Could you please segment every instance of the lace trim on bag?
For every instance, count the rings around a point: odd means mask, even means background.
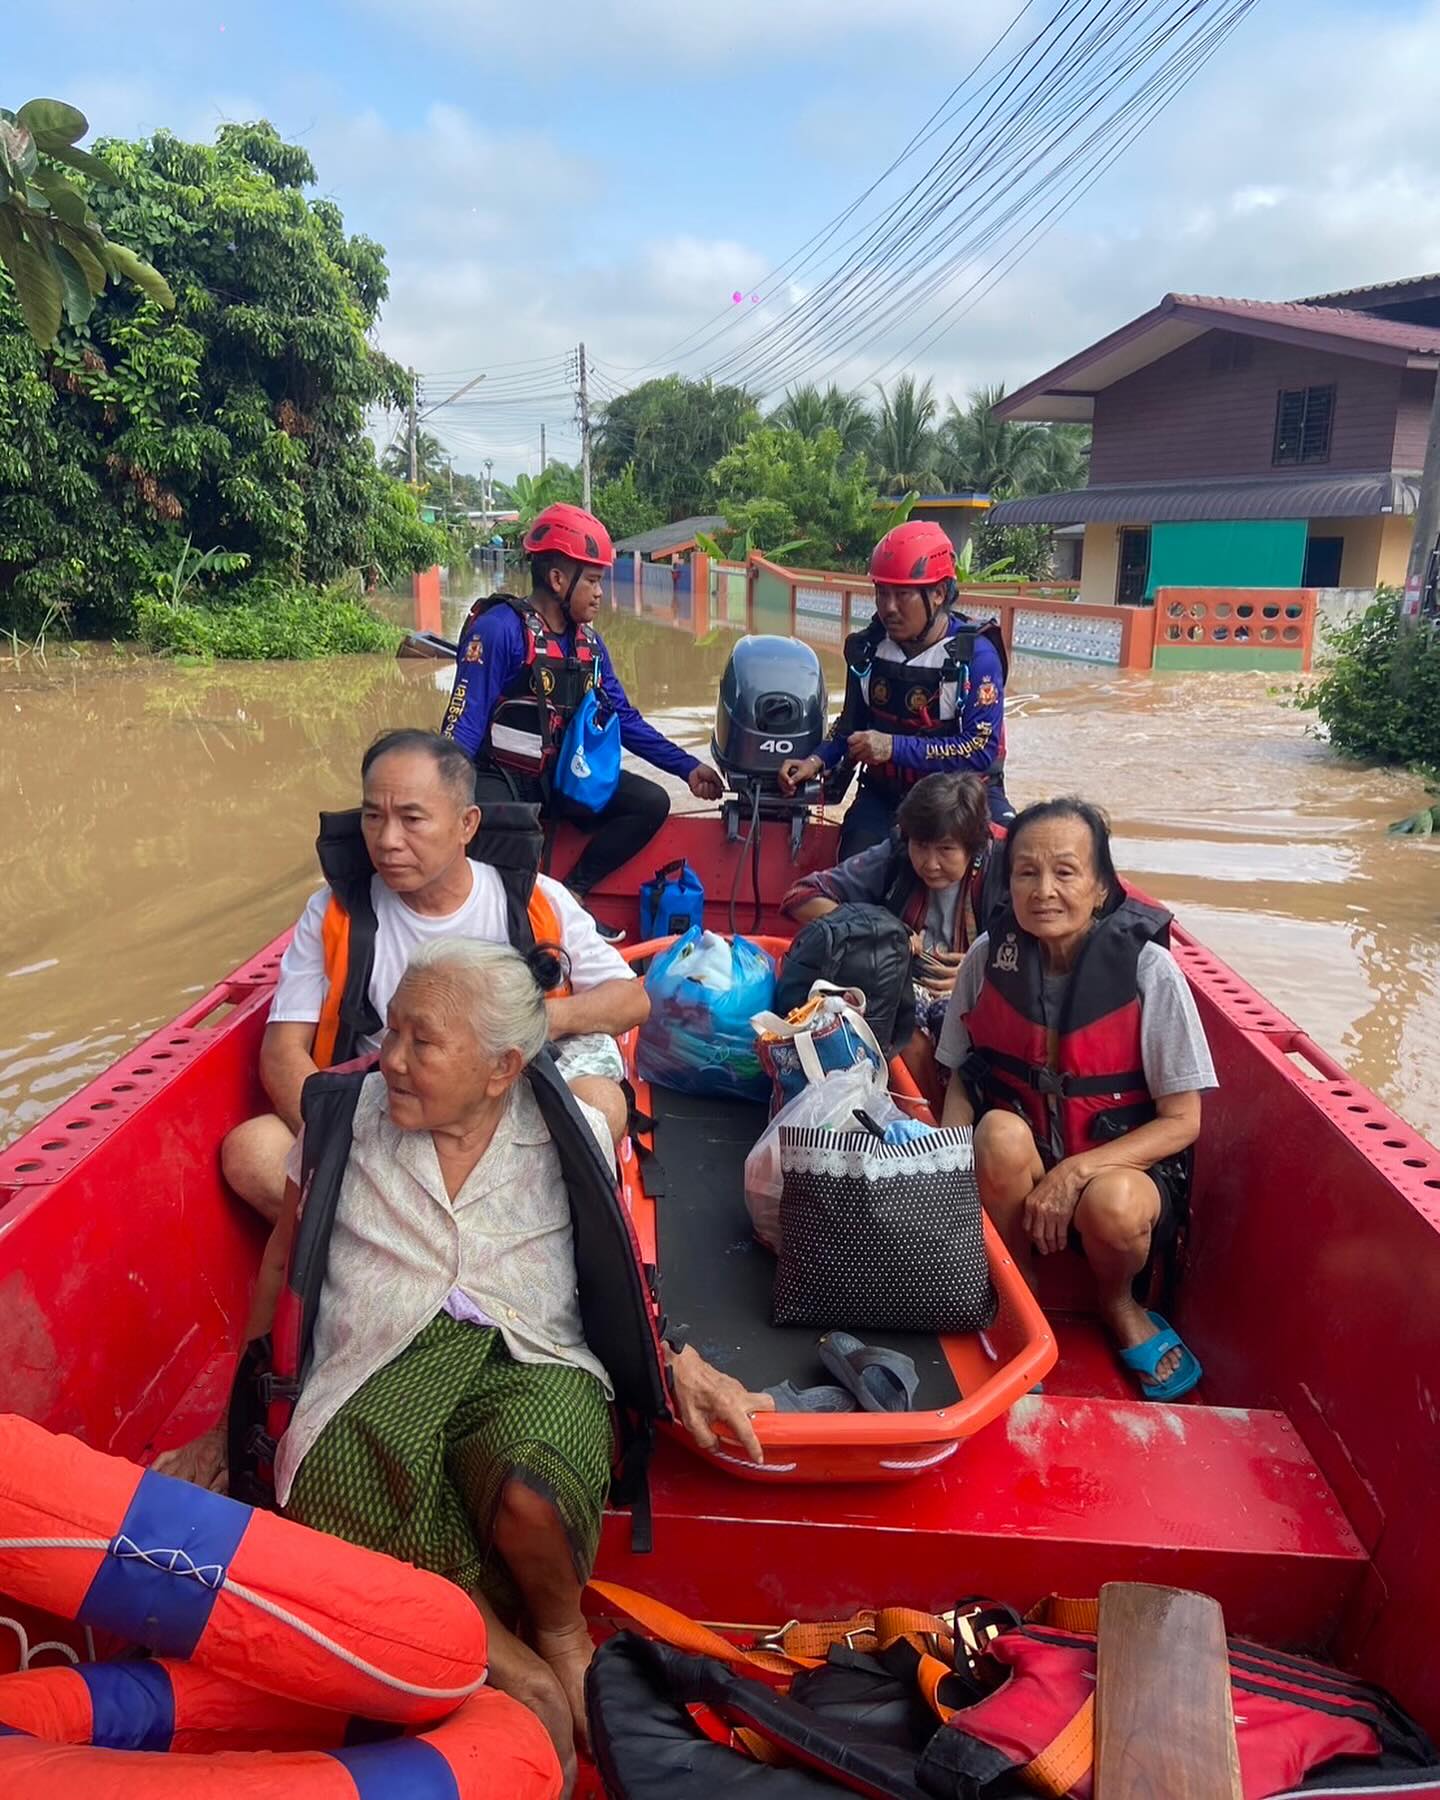
[[[885,1144],[867,1132],[839,1133],[816,1128],[781,1126],[779,1133],[781,1170],[789,1172],[880,1180],[926,1174],[972,1173],[974,1166],[973,1133],[969,1127],[953,1127],[931,1132],[925,1138],[902,1144]]]

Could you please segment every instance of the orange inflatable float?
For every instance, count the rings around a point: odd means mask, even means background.
[[[210,1676],[208,1690],[188,1692],[177,1676],[190,1665],[100,1664],[84,1670],[46,1670],[0,1678],[0,1720],[18,1712],[38,1723],[50,1714],[47,1741],[0,1723],[0,1792],[36,1800],[274,1800],[555,1800],[563,1788],[560,1767],[548,1735],[532,1712],[494,1689],[481,1689],[448,1719],[420,1734],[327,1749],[241,1750],[205,1747],[206,1731],[193,1720],[184,1736],[193,1748],[183,1752],[160,1742],[167,1688],[179,1718],[183,1695],[197,1717],[214,1714],[214,1745],[232,1741],[247,1697],[262,1731],[285,1715],[289,1730],[346,1732],[347,1720],[294,1702],[282,1703],[230,1682],[228,1696],[219,1690],[227,1678]],[[56,1735],[87,1730],[106,1732],[108,1742],[136,1746],[111,1748],[53,1740]],[[147,1670],[159,1672],[138,1696],[125,1678]]]
[[[482,1616],[461,1589],[433,1574],[100,1452],[13,1415],[0,1416],[0,1593],[167,1656],[182,1658],[268,1694],[295,1696],[342,1714],[420,1726],[447,1717],[485,1682],[486,1642]]]

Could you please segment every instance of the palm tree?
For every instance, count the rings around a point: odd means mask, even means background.
[[[770,414],[767,422],[814,439],[824,429],[834,429],[841,438],[843,464],[849,464],[869,449],[874,433],[874,420],[860,394],[831,384],[822,392],[814,383],[807,383],[787,391],[785,398]]]
[[[889,394],[879,388],[880,404],[874,432],[873,451],[883,492],[894,494],[934,487],[939,479],[939,449],[934,424],[938,408],[931,380],[918,387],[911,376],[898,378]]]
[[[1058,424],[1042,427],[1035,441],[1034,453],[1025,472],[1023,492],[1030,494],[1062,492],[1082,487],[1087,483],[1091,433],[1089,426]]]
[[[436,437],[422,430],[416,430],[416,459],[418,483],[424,484],[440,475],[444,471],[450,455]],[[403,481],[409,478],[408,445],[402,436],[388,450],[381,465],[385,472]]]
[[[1004,384],[974,390],[965,408],[951,400],[941,433],[946,478],[951,487],[999,495],[1022,493],[1045,429],[1037,425],[996,419],[993,408],[1005,397]]]

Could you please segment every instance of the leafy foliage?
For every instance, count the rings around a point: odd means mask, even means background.
[[[889,392],[881,389],[871,451],[880,473],[880,484],[884,493],[902,493],[911,489],[933,491],[939,484],[939,445],[935,425],[938,407],[931,380],[919,385],[908,375],[897,380]]]
[[[824,568],[853,567],[862,564],[878,535],[877,493],[864,464],[845,463],[840,433],[828,427],[814,437],[767,424],[716,463],[711,475],[721,508],[732,527],[749,537],[751,546],[767,552],[802,539],[806,565]]]
[[[964,407],[951,400],[938,438],[943,477],[951,489],[985,492],[997,498],[1062,491],[1084,485],[1088,474],[1089,427],[1048,425],[997,419],[992,411],[1006,395],[1002,384],[975,390]]]
[[[1374,603],[1360,617],[1328,629],[1326,636],[1334,659],[1319,680],[1302,692],[1299,704],[1316,709],[1334,747],[1351,756],[1426,769],[1440,769],[1440,634],[1428,621],[1408,629],[1399,616],[1400,591],[1382,587]]]
[[[164,132],[141,142],[101,141],[96,160],[115,181],[90,195],[100,227],[162,266],[176,296],[173,314],[133,288],[105,288],[86,323],[65,327],[53,355],[37,350],[11,293],[0,290],[0,624],[24,629],[56,606],[81,630],[127,630],[135,621],[136,595],[154,592],[177,564],[187,540],[246,557],[250,576],[291,594],[362,566],[381,566],[391,575],[445,558],[447,538],[394,498],[395,485],[379,471],[364,425],[367,408],[404,403],[408,378],[366,340],[387,289],[382,251],[365,237],[347,237],[338,207],[300,193],[316,176],[307,154],[261,123],[223,126],[213,147],[185,143]],[[211,603],[255,601],[257,586],[237,580],[238,568],[210,570],[202,594]]]
[[[1009,565],[1008,574],[1014,578],[1029,581],[1042,581],[1052,573],[1053,542],[1050,530],[1043,526],[1023,526],[1007,527],[990,524],[983,516],[973,538],[974,555],[983,565],[1003,561]]]
[[[403,634],[381,619],[341,583],[334,590],[319,594],[309,587],[272,582],[255,582],[232,604],[218,607],[189,604],[171,605],[152,595],[141,596],[136,604],[139,639],[153,651],[207,660],[218,658],[253,660],[277,658],[302,660],[325,656],[393,650]]]
[[[632,466],[637,492],[661,511],[660,523],[702,512],[711,468],[760,424],[758,407],[744,388],[683,379],[673,375],[649,381],[610,402],[599,416],[593,451],[593,471],[598,483],[619,479]]]
[[[639,491],[633,465],[627,465],[621,475],[594,487],[592,499],[593,509],[615,541],[640,534],[667,522],[660,506]]]
[[[53,347],[64,321],[79,327],[89,319],[109,280],[129,279],[160,306],[173,310],[174,296],[162,276],[125,245],[110,242],[87,204],[85,192],[70,179],[60,164],[108,184],[115,180],[108,166],[76,146],[90,129],[84,114],[69,104],[47,98],[28,101],[16,113],[0,107],[0,257],[14,284],[27,329],[40,350]]]
[[[824,429],[834,429],[841,436],[843,460],[850,461],[865,455],[874,440],[875,422],[859,393],[842,389],[832,383],[822,392],[815,384],[804,384],[788,391],[784,399],[768,416],[767,423],[814,438]]]

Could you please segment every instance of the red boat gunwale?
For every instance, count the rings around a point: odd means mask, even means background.
[[[896,1485],[760,1486],[719,1474],[669,1443],[655,1457],[655,1554],[633,1556],[624,1517],[607,1519],[600,1570],[704,1618],[771,1623],[884,1599],[947,1607],[960,1592],[989,1590],[1023,1605],[1053,1588],[1092,1593],[1103,1579],[1152,1579],[1201,1588],[1223,1600],[1232,1629],[1324,1651],[1386,1686],[1433,1731],[1440,1730],[1440,1538],[1432,1524],[1440,1484],[1440,1155],[1182,928],[1174,949],[1196,995],[1220,1076],[1198,1145],[1194,1213],[1173,1320],[1206,1365],[1202,1404],[1163,1408],[1126,1397],[1077,1294],[1042,1291],[1062,1352],[1045,1396],[1023,1398],[942,1467]],[[146,1459],[213,1421],[224,1403],[262,1230],[224,1191],[217,1158],[223,1132],[264,1105],[255,1065],[283,936],[0,1154],[0,1405],[119,1453]],[[733,879],[741,931],[785,934],[777,902],[797,871],[833,860],[834,828],[812,826],[793,865],[782,832],[761,832],[759,918],[752,918],[748,871],[711,816],[674,817],[643,857],[594,897],[597,912],[634,930],[637,886],[658,864],[683,855],[707,886],[707,923],[724,930]],[[554,865],[563,874],[576,850],[562,834]]]

